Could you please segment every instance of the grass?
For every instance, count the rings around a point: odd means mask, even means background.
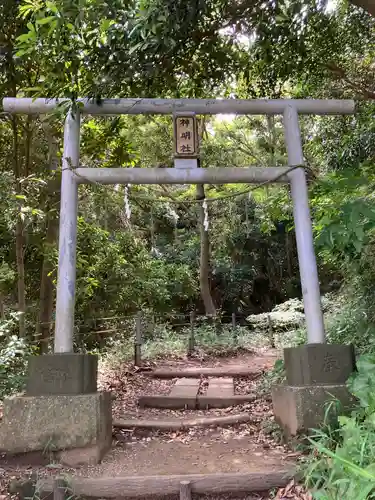
[[[302,470],[308,487],[312,489],[314,498],[321,500],[360,500],[375,499],[375,354],[368,354],[360,357],[357,362],[357,373],[353,374],[347,383],[349,391],[358,399],[358,404],[352,411],[350,415],[339,415],[336,425],[326,425],[324,429],[316,430],[310,441],[310,452]],[[332,409],[337,412],[338,407],[332,404]]]

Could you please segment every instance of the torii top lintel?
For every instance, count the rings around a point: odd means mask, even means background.
[[[142,114],[172,114],[178,112],[194,112],[199,115],[231,114],[248,115],[274,115],[283,114],[287,107],[294,107],[299,114],[324,115],[342,115],[355,113],[355,100],[302,99],[279,99],[275,100],[261,99],[251,100],[229,99],[174,99],[120,98],[118,99],[103,99],[98,103],[92,99],[79,99],[82,113],[95,115]],[[5,112],[17,114],[42,114],[50,112],[60,104],[68,101],[67,99],[21,98],[3,98],[3,108]]]

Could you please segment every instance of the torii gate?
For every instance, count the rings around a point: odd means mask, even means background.
[[[350,100],[253,100],[143,99],[104,99],[100,105],[85,99],[81,99],[79,111],[69,113],[65,121],[60,220],[58,277],[56,311],[55,352],[73,352],[73,334],[76,274],[76,249],[78,184],[93,182],[106,184],[190,184],[259,183],[272,180],[281,174],[285,174],[277,182],[289,182],[291,186],[300,273],[309,343],[325,343],[325,334],[320,299],[320,292],[309,207],[298,114],[335,115],[350,114],[354,112],[354,102]],[[208,115],[227,113],[246,115],[272,115],[283,114],[289,166],[302,166],[288,173],[286,167],[217,168],[199,169],[79,168],[80,113],[96,115],[131,114],[172,114],[177,111]],[[3,102],[5,112],[21,114],[42,114],[53,110],[62,100],[48,99],[5,98]]]
[[[305,350],[295,347],[293,352],[285,349],[284,356],[286,362],[288,387],[307,386],[312,384],[343,383],[347,374],[351,372],[354,362],[351,352],[345,350],[346,346],[325,346],[325,334],[320,297],[320,291],[309,206],[307,186],[298,115],[344,115],[356,112],[354,100],[340,100],[288,99],[282,100],[148,99],[105,99],[99,104],[87,99],[79,99],[76,111],[69,111],[65,121],[62,172],[58,275],[54,355],[73,353],[73,335],[76,277],[76,258],[78,187],[83,183],[124,184],[207,184],[280,182],[290,183],[291,189],[300,274],[306,319],[308,344]],[[151,168],[83,168],[79,166],[80,114],[104,115],[135,114],[177,114],[213,115],[218,114],[259,115],[283,115],[283,122],[289,167],[211,168],[204,169],[178,168],[163,169]],[[4,98],[3,103],[4,111],[16,114],[42,114],[54,110],[65,99]],[[284,390],[274,398],[275,412],[283,425],[289,426],[289,416],[283,415],[286,395]],[[281,401],[278,411],[276,398]],[[307,400],[315,397],[308,393]]]

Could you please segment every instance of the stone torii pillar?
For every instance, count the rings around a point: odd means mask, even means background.
[[[323,317],[320,300],[319,282],[313,242],[312,228],[308,200],[308,193],[305,173],[303,169],[297,169],[290,174],[296,238],[308,339],[308,343],[303,346],[284,349],[284,358],[286,377],[286,384],[275,386],[272,391],[273,406],[276,420],[282,427],[287,437],[299,434],[324,423],[327,409],[325,403],[334,397],[342,403],[343,410],[352,408],[354,401],[346,387],[346,381],[355,368],[354,346],[326,344]],[[297,112],[291,105],[284,110],[284,127],[289,165],[303,165],[304,161]],[[328,418],[336,418],[332,413]]]

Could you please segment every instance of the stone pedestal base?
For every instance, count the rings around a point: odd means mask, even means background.
[[[340,414],[350,411],[355,403],[355,399],[348,391],[345,384],[338,384],[334,385],[323,385],[297,386],[282,385],[276,386],[272,389],[272,397],[274,413],[276,422],[282,427],[286,438],[307,432],[312,428],[317,428],[324,424],[326,416],[334,420],[335,416],[334,407],[327,413],[327,405],[330,401],[337,400],[340,402]]]
[[[62,395],[90,394],[97,392],[97,379],[98,361],[97,356],[88,354],[74,353],[58,353],[30,357],[28,363],[26,394],[29,396]]]
[[[45,453],[58,454],[62,462],[71,466],[83,463],[97,464],[111,447],[112,437],[112,424],[111,401],[110,393],[104,392],[98,392],[90,394],[68,395],[21,396],[6,398],[4,402],[3,420],[0,429],[0,450],[10,453],[23,453],[40,450]]]
[[[333,385],[338,384],[344,384],[355,369],[355,362],[354,349],[352,345],[322,344],[308,344],[306,345],[284,349],[284,358],[287,384],[293,386],[297,386],[329,384]]]
[[[335,418],[334,411],[335,405],[331,405],[331,411],[327,412],[327,403],[335,400],[341,403],[340,411],[342,415],[355,404],[355,400],[346,387],[346,381],[355,369],[355,359],[353,346],[322,344],[309,344],[296,347],[284,349],[284,357],[286,376],[286,385],[280,385],[273,388],[272,395],[275,419],[284,430],[285,437],[295,436],[300,433],[306,433],[312,428],[317,428],[324,424],[326,417]]]

